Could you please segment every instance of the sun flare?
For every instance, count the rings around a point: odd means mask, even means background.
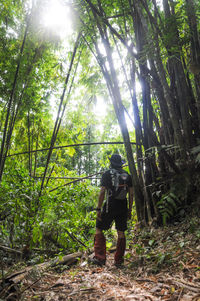
[[[72,32],[72,27],[70,15],[70,10],[68,6],[62,4],[61,1],[57,0],[52,0],[48,2],[48,6],[46,10],[44,11],[43,16],[43,22],[44,26],[55,32],[60,35],[61,39],[68,35]]]

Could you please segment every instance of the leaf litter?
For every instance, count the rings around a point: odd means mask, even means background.
[[[187,223],[179,224],[160,229],[148,229],[142,231],[134,230],[132,238],[126,251],[124,268],[120,269],[113,266],[113,253],[108,251],[108,255],[106,265],[102,267],[95,266],[87,263],[87,255],[83,256],[80,261],[69,269],[66,269],[60,273],[54,269],[49,270],[42,275],[39,280],[34,282],[30,286],[30,280],[24,280],[21,287],[22,293],[19,300],[27,301],[31,300],[46,301],[60,301],[64,300],[75,301],[81,300],[102,301],[155,301],[159,300],[174,301],[200,301],[200,247],[199,236],[189,230],[190,228]],[[199,221],[196,222],[198,234],[200,227]]]

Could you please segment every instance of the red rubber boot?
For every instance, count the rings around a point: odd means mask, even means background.
[[[102,234],[104,233],[100,233],[95,235],[94,244],[94,251],[95,255],[92,261],[94,263],[98,265],[104,265],[106,261],[106,240],[104,235]]]
[[[116,252],[114,258],[114,262],[115,266],[121,266],[124,262],[124,255],[126,247],[126,239],[125,237],[123,238],[118,238]]]

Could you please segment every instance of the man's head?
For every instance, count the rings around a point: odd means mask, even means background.
[[[119,168],[123,166],[122,165],[126,162],[122,160],[120,155],[116,154],[114,154],[110,157],[112,158],[109,158],[111,165],[111,167],[115,168]]]

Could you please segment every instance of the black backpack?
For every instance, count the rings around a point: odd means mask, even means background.
[[[127,172],[123,170],[119,170],[112,168],[111,170],[110,168],[110,173],[111,177],[112,187],[110,195],[116,199],[126,199],[126,196],[128,192],[128,183],[127,185],[128,180],[128,176],[129,176]]]

